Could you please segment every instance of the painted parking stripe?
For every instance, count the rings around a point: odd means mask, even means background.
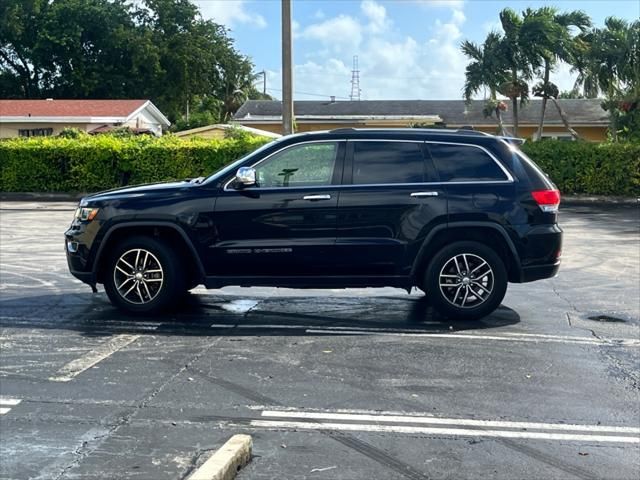
[[[640,444],[640,437],[624,436],[544,432],[516,431],[454,428],[424,427],[400,425],[357,424],[326,422],[317,422],[262,420],[251,420],[250,425],[254,427],[278,429],[323,430],[348,431],[375,432],[438,435],[474,437],[484,437],[545,440],[568,441],[581,441],[599,443],[627,443]]]
[[[0,398],[0,415],[3,415],[11,411],[12,407],[17,405],[22,402],[21,401],[20,399],[1,397]]]
[[[343,421],[398,423],[428,424],[481,427],[544,430],[579,431],[586,432],[640,434],[640,428],[615,426],[566,424],[561,423],[518,422],[451,418],[444,418],[428,416],[396,415],[364,414],[324,412],[288,411],[264,410],[261,417]]]
[[[67,382],[71,380],[81,373],[107,358],[116,352],[137,340],[142,335],[133,335],[124,334],[113,336],[103,344],[91,350],[81,357],[66,364],[59,370],[56,375],[49,378],[50,381],[61,382]]]
[[[625,339],[618,339],[604,340],[584,338],[578,337],[574,340],[565,338],[534,338],[510,336],[490,335],[463,334],[421,333],[387,332],[382,331],[378,332],[359,330],[347,330],[337,331],[321,328],[306,329],[305,333],[316,334],[353,335],[371,335],[390,336],[413,337],[456,339],[505,341],[531,343],[555,343],[572,344],[595,345],[617,345],[631,347],[640,347],[640,341]]]
[[[565,336],[542,334],[535,334],[512,332],[504,332],[492,335],[487,335],[468,333],[435,333],[429,330],[421,329],[409,329],[391,328],[328,326],[289,324],[211,324],[209,328],[224,329],[285,329],[289,330],[294,329],[305,330],[305,333],[318,334],[351,335],[367,335],[416,336],[439,338],[482,340],[514,341],[534,343],[542,343],[546,342],[555,343],[601,345],[640,346],[640,341],[631,339],[611,339],[603,340],[591,337]]]

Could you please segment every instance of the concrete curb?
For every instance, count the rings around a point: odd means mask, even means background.
[[[239,434],[233,436],[195,471],[186,480],[230,480],[234,478],[239,470],[248,464],[251,458],[252,452],[252,436]]]
[[[48,202],[63,202],[68,201],[77,202],[88,193],[77,193],[73,194],[69,193],[57,193],[35,192],[0,192],[0,201],[25,201]]]
[[[577,205],[575,206],[584,205],[605,204],[612,205],[640,205],[640,198],[634,197],[604,196],[595,196],[573,195],[565,195],[567,196],[562,196],[561,205]]]

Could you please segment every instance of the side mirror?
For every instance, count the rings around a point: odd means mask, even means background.
[[[248,167],[242,167],[237,170],[235,179],[236,181],[236,185],[242,187],[252,186],[256,185],[256,172],[254,168]]]

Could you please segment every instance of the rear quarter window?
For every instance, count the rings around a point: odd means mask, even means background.
[[[472,146],[445,144],[429,144],[428,147],[441,181],[448,182],[500,181],[505,181],[509,178],[492,157],[482,149]]]
[[[411,142],[364,141],[354,142],[353,165],[353,185],[376,184],[420,183],[425,181],[425,163],[421,143]]]

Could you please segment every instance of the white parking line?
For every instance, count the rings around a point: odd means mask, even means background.
[[[21,399],[10,398],[4,397],[0,397],[0,415],[3,415],[11,411],[11,407],[15,406],[21,403]]]
[[[605,340],[577,337],[575,339],[548,336],[539,338],[520,337],[513,335],[508,336],[494,335],[461,334],[425,333],[386,332],[382,331],[378,332],[359,330],[347,330],[337,331],[326,329],[312,328],[314,329],[307,329],[305,333],[318,334],[349,335],[369,335],[394,336],[436,338],[505,341],[532,343],[554,343],[573,344],[596,345],[618,345],[630,347],[640,347],[640,341],[627,339],[615,339]]]
[[[427,427],[420,427],[400,425],[352,424],[344,423],[310,422],[274,421],[268,420],[252,420],[249,425],[256,427],[279,429],[328,430],[347,431],[378,432],[416,434],[462,436],[530,439],[568,441],[582,441],[598,443],[640,443],[640,437],[558,433],[519,431],[510,431],[475,429]]]
[[[487,428],[485,427],[543,430],[579,431],[588,432],[606,432],[636,434],[640,434],[640,428],[615,426],[566,424],[562,423],[516,422],[454,418],[443,418],[427,416],[364,414],[337,413],[329,412],[286,411],[267,410],[262,412],[262,417],[326,420],[395,423],[431,424],[469,426]]]
[[[142,335],[132,335],[124,334],[112,337],[105,343],[88,352],[83,356],[64,365],[57,373],[57,375],[49,378],[50,381],[61,382],[68,382],[81,373],[107,358],[114,353],[137,340]]]
[[[268,329],[305,330],[305,333],[315,334],[344,335],[377,335],[457,339],[506,341],[536,343],[553,343],[599,345],[618,345],[632,347],[640,347],[640,341],[632,339],[608,339],[604,340],[591,337],[567,336],[544,334],[538,334],[511,332],[503,332],[491,335],[468,333],[436,333],[421,329],[382,328],[372,327],[357,327],[279,324],[211,324],[209,328],[228,329]]]

